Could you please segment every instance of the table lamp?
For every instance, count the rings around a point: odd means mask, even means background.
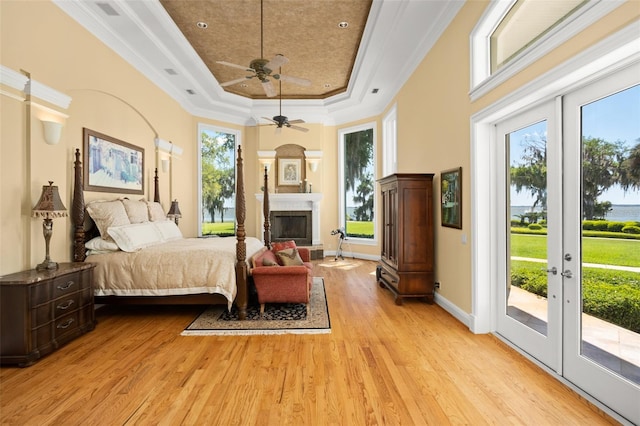
[[[45,259],[41,264],[37,265],[36,270],[40,271],[45,270],[56,270],[58,267],[58,263],[54,262],[50,259],[50,241],[52,233],[53,223],[53,218],[67,217],[68,213],[60,198],[57,186],[53,186],[53,181],[49,181],[49,185],[44,185],[42,189],[42,193],[38,202],[32,212],[32,217],[40,217],[44,218],[43,225],[43,231],[46,247],[46,255]]]

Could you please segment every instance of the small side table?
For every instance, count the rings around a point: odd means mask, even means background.
[[[95,315],[93,297],[92,277],[94,265],[89,263],[60,263],[58,269],[53,271],[43,271],[29,270],[0,277],[0,364],[16,364],[22,367],[29,366],[43,356],[54,351],[66,343],[95,328]]]

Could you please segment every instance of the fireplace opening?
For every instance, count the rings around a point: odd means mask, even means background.
[[[295,241],[296,245],[303,246],[308,246],[312,244],[312,211],[273,211],[270,213],[271,231],[271,237],[272,241],[287,241],[291,240]]]

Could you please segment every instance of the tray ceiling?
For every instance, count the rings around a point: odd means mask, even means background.
[[[338,124],[380,114],[387,106],[465,2],[449,0],[263,0],[263,31],[262,44],[265,60],[282,53],[290,62],[282,66],[282,74],[311,80],[312,84],[306,87],[286,82],[282,82],[283,110],[310,123]],[[122,57],[194,115],[245,125],[257,124],[258,117],[274,115],[278,107],[278,97],[266,98],[260,83],[256,79],[223,88],[220,83],[244,77],[245,70],[222,66],[215,61],[224,61],[245,66],[261,55],[261,0],[117,0],[79,1],[53,0],[55,4]],[[207,29],[198,28],[197,22],[206,22]],[[348,22],[347,28],[339,28],[340,22]]]

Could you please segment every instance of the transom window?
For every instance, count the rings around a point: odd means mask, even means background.
[[[517,0],[509,10],[490,37],[490,43],[491,71],[492,73],[503,66],[521,51],[538,39],[573,13],[588,2],[581,0],[545,1],[533,0]]]

